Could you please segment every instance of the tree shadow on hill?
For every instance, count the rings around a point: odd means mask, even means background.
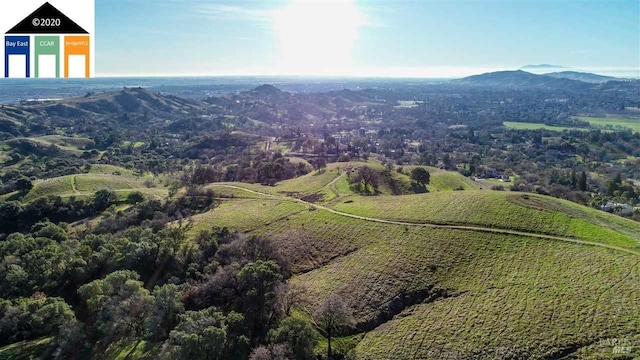
[[[427,193],[429,192],[427,186],[424,184],[420,184],[416,182],[412,182],[411,185],[412,191],[417,194],[423,193]]]
[[[360,182],[356,183],[354,183],[350,185],[351,192],[352,191],[360,195],[367,196],[374,196],[380,194],[380,191],[372,186],[368,186]]]

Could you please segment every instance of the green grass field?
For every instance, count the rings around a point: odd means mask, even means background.
[[[585,131],[590,130],[586,128],[572,127],[551,126],[540,123],[516,122],[503,122],[504,126],[511,129],[520,130],[539,130],[541,129],[555,131]]]
[[[357,349],[357,359],[524,358],[555,358],[568,349],[590,345],[602,338],[622,336],[637,333],[640,301],[640,272],[637,255],[612,255],[608,250],[539,241],[523,237],[464,234],[449,231],[444,235],[428,234],[413,243],[406,241],[390,252],[403,254],[402,261],[395,263],[354,255],[349,264],[337,263],[330,270],[350,267],[352,263],[368,265],[357,275],[353,273],[330,275],[340,285],[335,292],[365,296],[369,289],[357,284],[387,284],[404,274],[415,274],[410,286],[424,286],[446,290],[446,295],[433,301],[419,304],[404,310],[393,319],[368,333]],[[382,266],[388,273],[372,279],[370,273]],[[304,279],[311,284],[316,283],[315,274],[307,274]],[[415,271],[426,263],[436,270]],[[339,282],[346,274],[345,283]],[[420,283],[431,280],[433,284]],[[390,288],[400,288],[404,283]]]
[[[472,180],[455,171],[447,171],[432,167],[426,167],[431,176],[429,185],[427,187],[430,192],[445,191],[455,190],[457,189],[470,190],[479,189],[483,185]],[[405,167],[409,172],[413,167]]]
[[[592,126],[611,130],[630,129],[635,132],[640,132],[640,116],[634,119],[630,119],[610,117],[578,117],[576,118],[582,121],[589,122]]]

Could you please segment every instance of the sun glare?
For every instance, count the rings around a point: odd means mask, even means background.
[[[358,37],[359,29],[363,22],[362,16],[354,0],[291,0],[288,6],[274,14],[274,24],[280,41],[281,53],[280,65],[282,73],[289,74],[323,75],[348,73],[352,63],[351,50]]]

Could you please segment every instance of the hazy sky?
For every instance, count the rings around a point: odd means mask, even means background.
[[[98,75],[202,75],[277,74],[403,76],[450,77],[500,69],[516,69],[524,65],[545,63],[610,74],[640,76],[640,0],[595,1],[535,0],[490,1],[372,0],[270,0],[256,1],[234,0],[96,0],[96,71]]]

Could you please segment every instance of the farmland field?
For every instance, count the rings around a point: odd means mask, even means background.
[[[590,130],[585,128],[573,127],[551,126],[545,124],[539,123],[515,122],[504,122],[504,126],[511,129],[520,130],[538,130],[540,129],[556,131],[585,131]]]
[[[589,122],[592,126],[602,128],[613,130],[622,129],[630,129],[635,132],[640,132],[640,117],[633,119],[620,118],[610,117],[577,117],[578,120]]]

